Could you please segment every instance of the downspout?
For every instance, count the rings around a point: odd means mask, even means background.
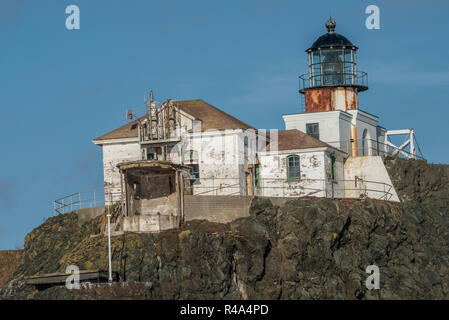
[[[352,151],[352,155],[353,157],[357,157],[358,155],[357,134],[357,130],[355,116],[354,114],[351,127],[351,135]]]

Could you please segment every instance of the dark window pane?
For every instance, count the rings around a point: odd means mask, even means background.
[[[332,176],[332,180],[336,181],[336,160],[335,156],[332,155],[331,158],[331,162]]]
[[[290,179],[296,179],[300,178],[300,171],[299,156],[295,155],[294,155],[287,157],[287,178]]]
[[[197,164],[190,164],[189,166],[191,167],[190,172],[190,180],[191,184],[198,183],[199,181],[199,176],[200,178],[199,171],[199,165]]]
[[[317,139],[319,139],[319,124],[317,123],[308,123],[310,124],[306,124],[306,134],[307,134]]]
[[[156,154],[151,152],[147,154],[147,159],[150,160],[155,160],[156,159],[155,155]]]

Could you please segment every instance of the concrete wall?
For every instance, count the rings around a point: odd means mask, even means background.
[[[142,199],[139,201],[140,207],[140,215],[155,215],[159,214],[164,215],[173,215],[178,216],[178,193],[173,193],[168,196],[151,199]]]
[[[387,184],[392,187],[389,192],[393,195],[387,200],[400,202],[400,201],[381,157],[379,156],[367,156],[365,157],[349,157],[344,164],[344,170],[345,180],[354,180],[358,177],[364,180],[373,181]],[[364,182],[361,181],[356,184],[355,182],[345,182],[345,197],[352,198],[358,198],[361,193],[366,193],[369,198],[380,199],[389,188],[385,188],[383,184]],[[366,189],[371,189],[376,191],[366,191]]]
[[[112,194],[112,201],[115,202],[120,200],[121,184],[121,179],[117,164],[126,161],[130,161],[141,160],[142,156],[140,146],[138,142],[128,142],[130,143],[106,144],[102,146],[103,154],[104,182],[105,188],[105,200],[106,204],[109,204],[109,190]]]
[[[88,208],[76,210],[73,211],[78,215],[78,221],[81,223],[87,222],[95,218],[104,214],[105,210],[105,206],[100,206],[96,207]]]
[[[199,220],[205,219],[209,221],[220,223],[227,223],[241,217],[249,217],[249,209],[253,197],[249,196],[189,196],[184,197],[185,212],[184,221]]]
[[[171,229],[179,227],[180,223],[180,216],[167,215],[157,214],[156,215],[136,216],[123,217],[123,230],[131,232],[157,232]]]

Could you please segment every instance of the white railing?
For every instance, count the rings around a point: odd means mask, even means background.
[[[355,156],[354,152],[357,152],[357,156],[380,156],[387,157],[396,158],[400,157],[408,159],[414,159],[425,160],[422,154],[418,155],[415,152],[411,153],[407,151],[403,148],[401,149],[391,144],[385,144],[376,140],[370,139],[359,139],[355,140],[345,140],[326,142],[330,145],[345,152],[351,156]],[[355,151],[354,145],[357,146]]]

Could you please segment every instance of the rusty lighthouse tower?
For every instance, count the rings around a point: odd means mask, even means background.
[[[308,72],[299,77],[299,93],[304,95],[305,107],[305,112],[298,114],[291,114],[283,116],[287,129],[298,129],[325,142],[330,143],[354,156],[368,151],[368,140],[384,139],[385,129],[377,126],[378,118],[359,109],[358,93],[368,89],[368,74],[357,69],[357,47],[345,37],[335,32],[336,23],[331,17],[325,24],[328,32],[319,37],[306,51],[308,55]]]
[[[357,70],[357,64],[356,53],[358,48],[351,43],[347,38],[335,32],[336,22],[330,18],[326,23],[327,33],[318,38],[306,52],[308,53],[308,73],[300,76],[300,93],[305,95],[306,106],[306,112],[314,112],[336,110],[353,110],[358,108],[358,93],[368,89],[367,82],[367,73]]]

